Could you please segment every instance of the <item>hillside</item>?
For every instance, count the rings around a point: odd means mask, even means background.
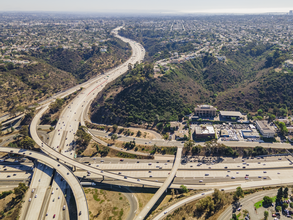
[[[52,94],[70,87],[76,85],[77,81],[70,73],[61,70],[51,66],[43,62],[38,62],[38,63],[25,66],[22,68],[15,67],[15,68],[8,70],[0,70],[0,112],[10,111],[16,108],[20,110],[22,106],[28,106],[34,103],[44,99]]]
[[[118,39],[112,39],[103,43],[99,47],[93,46],[89,49],[83,50],[74,50],[59,48],[51,48],[49,49],[42,47],[37,51],[23,52],[22,59],[30,61],[30,64],[20,65],[14,65],[11,63],[6,63],[0,64],[0,114],[8,111],[11,112],[24,111],[24,107],[31,105],[45,99],[53,94],[71,87],[116,66],[126,61],[131,54],[131,49],[129,45]],[[101,47],[107,48],[107,52],[100,52]]]
[[[135,123],[139,124],[145,122],[164,122],[172,120],[178,120],[192,111],[194,102],[204,98],[204,96],[208,96],[209,94],[203,87],[193,82],[191,78],[183,75],[174,71],[166,76],[159,78],[154,78],[153,67],[151,64],[140,64],[133,69],[129,70],[125,75],[121,77],[113,84],[108,86],[104,92],[100,93],[91,106],[92,116],[92,120],[101,123],[111,123],[122,124]]]
[[[99,74],[120,64],[126,61],[131,54],[131,50],[130,46],[119,39],[112,39],[96,46],[95,45],[90,48],[83,50],[75,50],[59,48],[44,48],[38,52],[31,54],[38,58],[42,59],[49,64],[55,67],[60,69],[71,73],[79,80],[83,81],[88,79],[97,74]],[[101,47],[107,48],[107,52],[101,52]]]
[[[167,72],[158,76],[154,74],[151,64],[138,65],[131,69],[114,83],[106,88],[97,98],[93,103],[91,108],[92,116],[92,120],[99,123],[109,123],[125,125],[133,123],[140,124],[145,122],[154,123],[178,120],[185,115],[190,113],[195,105],[205,103],[211,104],[223,110],[239,110],[243,112],[255,112],[259,109],[266,111],[276,111],[281,108],[290,110],[293,109],[292,102],[292,98],[293,72],[289,70],[276,71],[275,68],[280,67],[280,63],[275,62],[278,58],[283,57],[282,60],[288,57],[288,51],[281,52],[268,45],[252,44],[242,48],[238,51],[234,51],[223,48],[222,54],[228,58],[225,62],[219,61],[213,56],[209,54],[205,54],[201,57],[184,62],[180,64],[172,64]],[[280,54],[274,58],[273,62],[267,63],[276,52]]]

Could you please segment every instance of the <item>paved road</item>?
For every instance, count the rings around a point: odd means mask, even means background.
[[[178,148],[177,151],[175,161],[172,169],[169,175],[163,184],[155,194],[146,205],[139,214],[136,218],[137,220],[144,219],[155,204],[172,182],[175,176],[176,176],[177,170],[181,161],[182,153],[182,148]]]
[[[122,134],[118,135],[118,140],[127,142],[131,141],[135,139],[135,140],[137,144],[148,145],[152,145],[156,144],[158,146],[167,146],[172,147],[170,146],[175,146],[179,147],[184,145],[184,143],[179,141],[166,141],[162,139],[155,139],[151,140],[147,139],[128,136],[126,136]],[[252,147],[261,146],[265,148],[272,148],[291,149],[293,145],[286,143],[262,143],[256,142],[236,141],[221,141],[223,142],[219,142],[231,147]],[[111,133],[104,131],[99,130],[91,129],[91,132],[97,137],[104,137],[109,138],[111,137]],[[204,144],[206,142],[195,142],[200,144]]]
[[[53,169],[41,163],[37,163],[36,167],[34,169],[34,174],[27,194],[28,194],[29,198],[26,199],[24,204],[25,210],[26,211],[22,212],[21,218],[22,220],[35,218],[36,216],[40,216],[41,209],[46,196],[47,189],[49,188],[52,175],[53,175]],[[31,201],[28,200],[31,199]]]
[[[247,209],[247,207],[245,207],[245,203],[246,204],[252,200],[258,201],[262,200],[264,196],[268,196],[272,197],[272,195],[276,194],[277,190],[278,189],[274,189],[272,190],[268,190],[255,193],[254,193],[250,195],[245,196],[245,198],[240,199],[240,203],[243,204],[242,210],[243,209]],[[232,205],[231,205],[219,216],[218,220],[227,220],[231,219],[232,215]],[[250,205],[252,206],[251,208],[253,209],[253,204]],[[252,213],[250,211],[250,217]],[[252,219],[254,219],[253,217]]]
[[[12,148],[4,147],[0,147],[0,152],[4,152],[9,153],[18,154],[29,157],[34,159],[39,160],[53,168],[59,173],[70,186],[73,192],[76,202],[78,214],[81,210],[81,215],[78,215],[78,220],[87,220],[89,219],[87,201],[83,190],[78,180],[77,179],[69,169],[61,164],[57,161],[41,153],[36,152],[23,149]]]
[[[203,196],[202,193],[191,196],[185,199],[179,201],[163,210],[155,216],[152,220],[159,220],[163,219],[168,215],[170,214],[177,209],[184,205],[189,203],[193,201],[204,197],[213,193],[213,190],[203,193],[205,194]]]

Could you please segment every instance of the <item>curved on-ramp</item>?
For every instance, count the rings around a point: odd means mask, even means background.
[[[48,165],[52,167],[62,176],[64,180],[68,183],[72,190],[76,201],[77,209],[78,220],[89,220],[89,215],[86,197],[82,188],[78,180],[75,176],[68,168],[52,158],[45,155],[44,154],[33,151],[22,149],[6,147],[0,147],[0,152],[10,153],[17,154],[39,160]]]

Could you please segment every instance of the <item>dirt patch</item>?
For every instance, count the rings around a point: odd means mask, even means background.
[[[127,199],[123,194],[119,192],[100,189],[92,188],[87,188],[85,189],[84,189],[88,203],[90,220],[104,220],[108,219],[115,220],[120,220],[125,219],[128,214],[130,207],[129,203]]]
[[[2,220],[13,220],[18,219],[18,218],[20,211],[21,207],[21,203],[20,201],[14,202],[13,201],[16,196],[15,194],[11,193],[11,194],[7,196],[4,198],[0,199],[0,215]],[[12,207],[11,209],[7,207]],[[2,194],[3,191],[0,192]]]

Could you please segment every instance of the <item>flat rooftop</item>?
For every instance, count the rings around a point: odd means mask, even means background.
[[[241,112],[237,111],[220,111],[220,114],[223,116],[238,117],[242,117],[242,116]]]

